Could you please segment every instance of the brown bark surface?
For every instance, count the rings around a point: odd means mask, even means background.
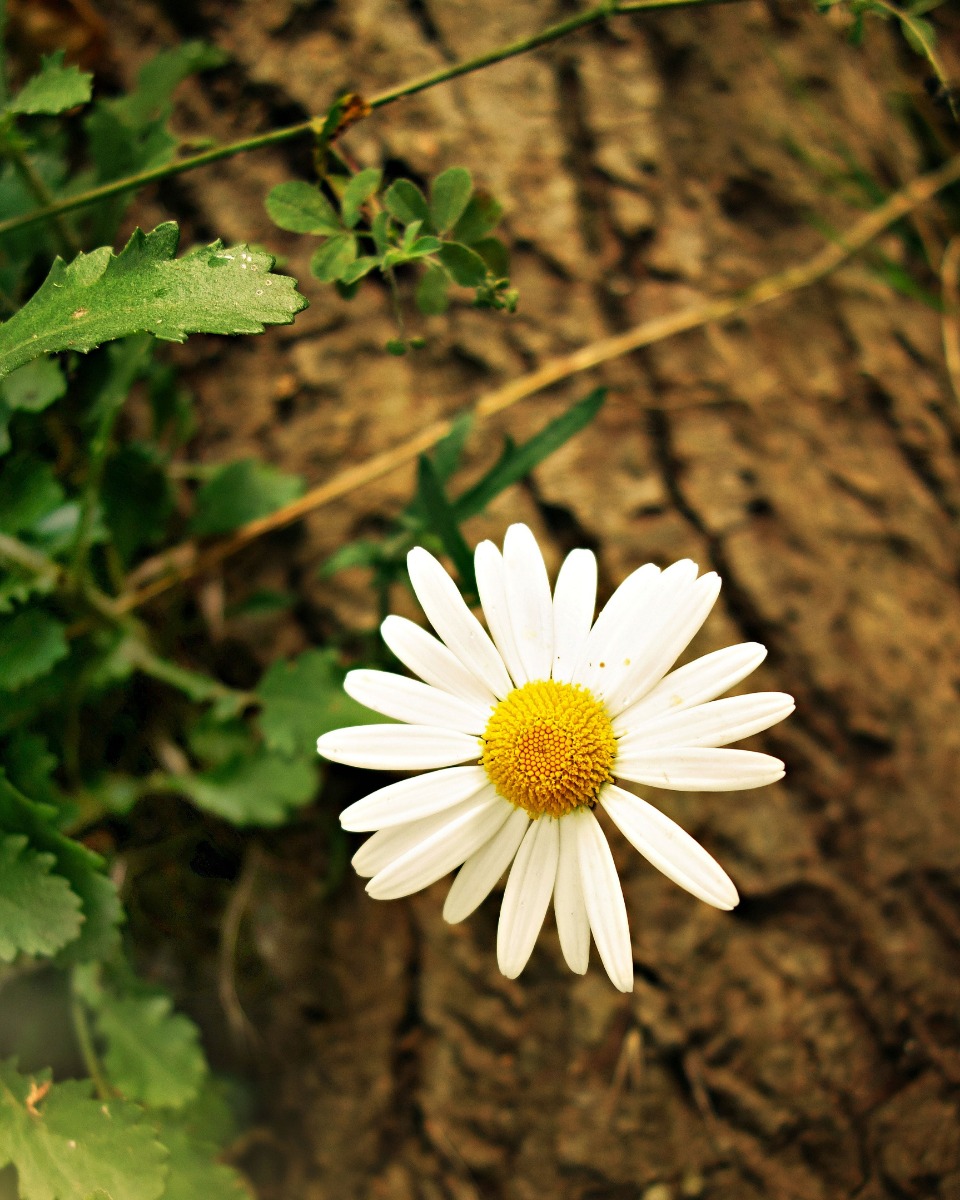
[[[703,907],[614,839],[632,925],[638,982],[632,997],[615,992],[596,963],[582,980],[566,972],[550,921],[522,978],[505,981],[495,967],[496,900],[461,927],[442,923],[443,883],[408,902],[374,903],[352,877],[330,890],[330,827],[341,794],[366,783],[338,775],[319,802],[318,817],[266,844],[243,918],[245,949],[237,994],[255,1022],[263,1117],[238,1156],[266,1200],[840,1200],[960,1200],[960,807],[958,799],[960,421],[942,362],[938,313],[898,294],[861,258],[816,287],[725,324],[668,341],[520,405],[471,438],[468,473],[491,461],[503,432],[525,437],[599,381],[611,391],[597,422],[466,529],[474,541],[523,518],[538,532],[553,570],[571,544],[597,547],[605,595],[638,563],[690,557],[724,577],[722,597],[695,650],[756,638],[771,650],[753,685],[795,693],[797,714],[754,743],[788,762],[786,781],[763,791],[717,795],[650,794],[724,862],[744,897],[734,915]],[[352,131],[345,145],[360,165],[388,164],[422,178],[462,163],[503,202],[522,309],[512,319],[457,306],[425,324],[428,348],[399,361],[381,349],[394,332],[388,294],[371,284],[349,305],[308,277],[308,241],[273,229],[261,206],[268,187],[310,169],[308,147],[245,156],[170,184],[163,195],[196,237],[259,241],[286,255],[312,305],[288,330],[185,350],[200,401],[202,455],[214,461],[253,452],[316,483],[554,356],[652,316],[743,287],[812,253],[823,240],[809,214],[839,230],[857,218],[863,198],[836,181],[846,159],[892,189],[926,165],[895,100],[924,74],[890,28],[874,24],[862,50],[804,3],[755,3],[621,20],[389,107]],[[358,0],[324,3],[109,0],[115,46],[135,62],[180,36],[206,35],[233,56],[226,72],[186,89],[183,120],[224,141],[322,110],[339,86],[374,92],[537,28],[569,10],[525,0]],[[319,580],[314,567],[343,541],[382,526],[410,496],[407,469],[308,519],[300,537],[256,548],[227,569],[228,588],[256,573],[302,589],[300,616],[255,646],[264,661],[342,628],[372,627],[375,605],[361,573]],[[938,244],[935,205],[914,226]],[[881,247],[897,261],[905,242],[895,233]]]

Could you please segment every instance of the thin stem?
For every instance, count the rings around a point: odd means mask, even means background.
[[[0,235],[81,207],[247,152],[279,144],[310,133],[318,134],[323,127],[323,117],[315,118],[204,151],[184,159],[119,179],[56,201],[32,212],[0,221]],[[525,53],[587,26],[615,16],[685,7],[702,7],[738,2],[742,0],[635,0],[614,5],[604,3],[528,37],[437,71],[377,95],[368,102],[372,109],[378,109],[458,77]]]
[[[56,211],[56,202],[42,177],[36,169],[16,130],[11,128],[6,131],[0,150],[12,163],[36,201],[42,206],[42,211],[49,211],[49,219],[55,230],[62,251],[71,257],[79,253],[81,249],[80,241],[65,219],[62,212]]]
[[[78,993],[79,990],[74,976],[71,981],[71,1016],[77,1042],[85,1065],[98,1097],[102,1100],[112,1099],[114,1094],[103,1071],[94,1043],[88,1015],[83,1001]]]
[[[90,457],[87,477],[83,487],[80,503],[80,515],[72,553],[71,571],[77,592],[82,591],[85,583],[87,561],[93,538],[94,521],[105,468],[107,455],[113,431],[122,403],[110,402],[101,415],[97,429],[90,443]]]

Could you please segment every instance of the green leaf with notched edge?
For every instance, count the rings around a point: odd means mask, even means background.
[[[30,453],[21,453],[13,456],[4,463],[0,476],[0,531],[15,535],[31,529],[63,502],[65,494],[50,465]]]
[[[64,67],[64,50],[43,58],[41,70],[27,82],[19,92],[5,107],[6,112],[30,115],[39,114],[54,115],[87,102],[91,97],[92,75],[81,71],[74,65]]]
[[[169,1152],[169,1174],[161,1200],[252,1200],[252,1193],[238,1172],[225,1164],[216,1161],[217,1146],[192,1138],[182,1130],[161,1124],[157,1129],[158,1135]]]
[[[145,331],[165,340],[181,341],[194,332],[226,334],[262,332],[267,324],[288,324],[306,304],[291,278],[272,274],[273,257],[242,245],[225,248],[219,241],[174,259],[180,232],[176,224],[169,221],[147,234],[136,229],[119,256],[106,247],[79,256],[68,264],[58,257],[43,284],[30,300],[0,327],[0,376],[42,355],[66,349],[85,352],[102,343]]]
[[[168,1154],[136,1106],[122,1101],[93,1098],[90,1081],[67,1081],[51,1085],[49,1071],[25,1076],[10,1062],[0,1064],[0,1167],[12,1163],[16,1169],[21,1200],[90,1200],[90,1196],[105,1196],[113,1200],[158,1200],[164,1193]]]
[[[190,528],[193,535],[206,536],[230,532],[251,521],[267,515],[303,494],[304,484],[300,477],[288,474],[252,458],[231,463],[223,467],[201,487],[196,497],[195,512]]]
[[[342,223],[338,214],[332,205],[317,187],[303,181],[290,181],[275,186],[266,197],[265,206],[268,214],[273,222],[282,229],[300,233],[330,235],[342,232]]]
[[[12,692],[49,672],[55,664],[68,655],[69,651],[65,636],[65,626],[54,617],[40,610],[31,608],[0,621],[0,692]]]
[[[58,961],[62,964],[106,957],[116,945],[118,924],[122,916],[115,886],[100,870],[101,858],[79,843],[59,833],[54,824],[58,810],[31,801],[0,775],[0,833],[27,836],[32,850],[53,855],[57,874],[62,875],[81,901],[84,920],[79,936],[58,953]]]
[[[291,758],[262,749],[251,755],[236,757],[205,772],[188,776],[178,776],[170,780],[170,787],[184,793],[199,807],[240,826],[253,825],[278,825],[288,820],[292,811],[306,804],[315,796],[318,786],[317,772],[313,763],[303,758]]]
[[[64,878],[50,872],[55,862],[53,855],[31,851],[25,835],[0,835],[0,961],[9,963],[20,954],[50,956],[77,937],[83,920],[80,901]]]
[[[311,649],[289,662],[275,661],[260,680],[256,693],[261,702],[260,724],[267,747],[284,754],[310,756],[315,753],[316,740],[321,734],[346,725],[381,723],[385,720],[343,693],[342,684],[345,673],[330,650]]]

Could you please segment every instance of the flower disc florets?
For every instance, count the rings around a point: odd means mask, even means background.
[[[556,817],[595,803],[602,785],[610,780],[617,746],[611,722],[603,705],[587,689],[577,685],[546,680],[530,682],[512,691],[496,706],[481,739],[483,748],[481,763],[500,795],[535,818],[545,815]]]

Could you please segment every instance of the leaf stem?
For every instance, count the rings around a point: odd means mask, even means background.
[[[324,124],[324,117],[315,117],[308,120],[213,148],[177,161],[119,179],[55,201],[33,211],[0,221],[0,235],[152,183],[258,149],[276,145],[307,134],[319,134]],[[525,53],[587,26],[618,15],[626,15],[685,7],[702,7],[738,2],[742,0],[630,0],[612,5],[607,1],[539,32],[381,93],[369,100],[371,109],[378,109],[458,77]]]
[[[34,198],[43,207],[39,211],[47,213],[56,233],[62,252],[70,257],[75,257],[82,248],[79,239],[65,219],[62,211],[57,210],[57,202],[34,165],[16,129],[11,127],[5,129],[1,148],[3,155],[11,161]]]
[[[91,1028],[86,1008],[79,994],[75,976],[76,967],[71,973],[71,1014],[74,1031],[83,1060],[98,1097],[102,1100],[114,1099],[114,1093],[107,1080],[95,1047]]]

